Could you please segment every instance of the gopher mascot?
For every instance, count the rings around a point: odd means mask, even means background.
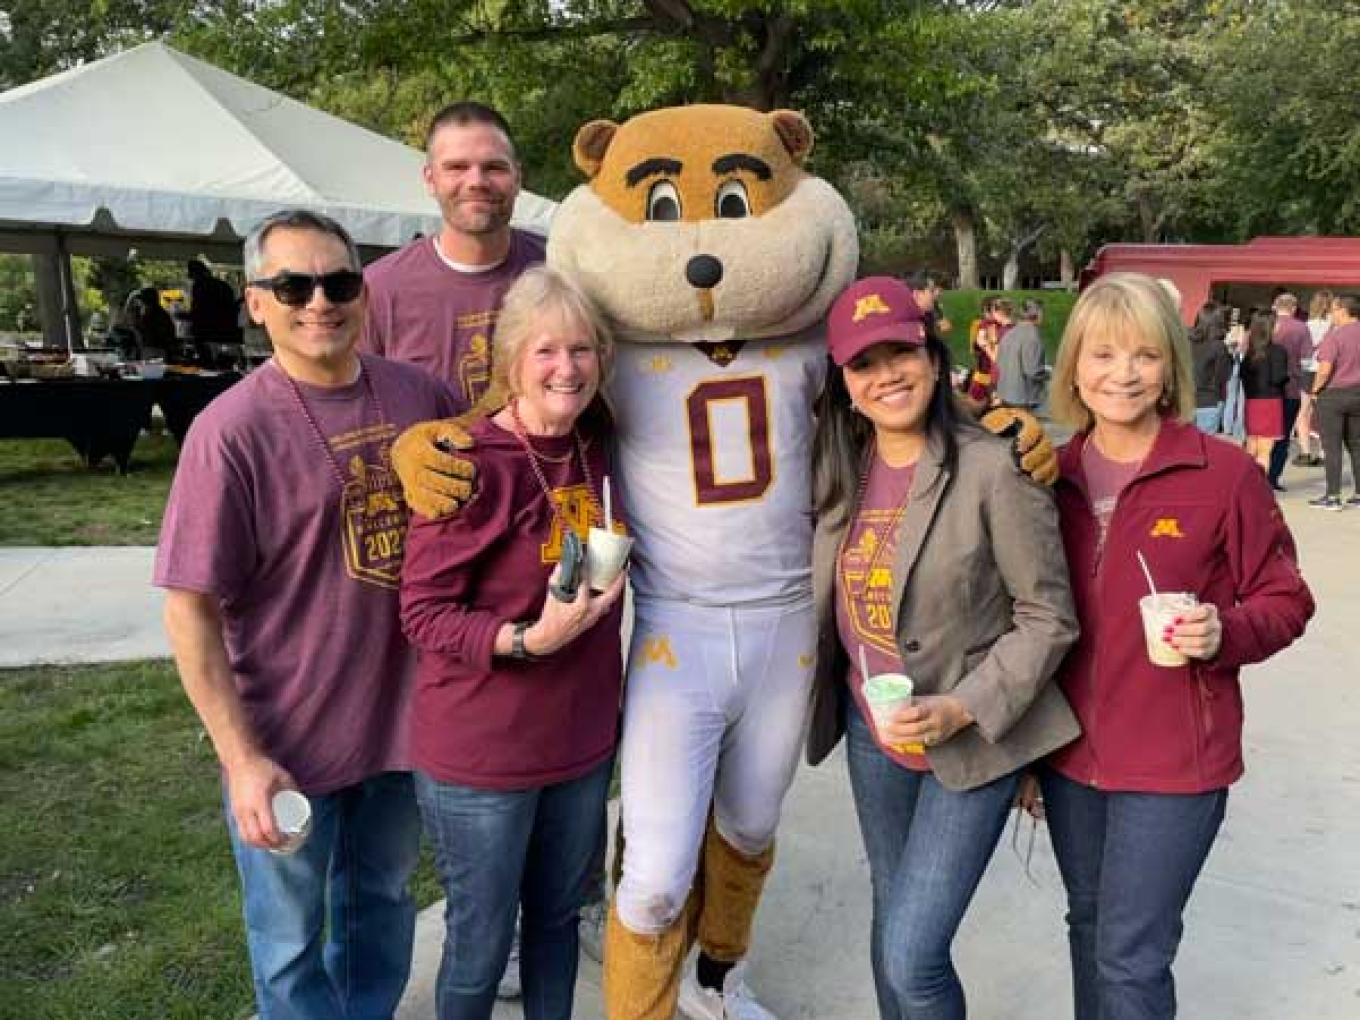
[[[771,861],[781,806],[799,760],[814,672],[815,624],[810,579],[812,409],[828,370],[821,322],[834,297],[854,279],[858,255],[854,216],[835,189],[802,169],[814,143],[810,124],[797,112],[698,105],[643,113],[621,125],[599,120],[581,127],[574,144],[575,162],[589,180],[561,205],[549,235],[548,262],[575,277],[606,313],[618,341],[614,376],[607,390],[616,425],[616,463],[636,540],[631,567],[635,612],[620,748],[624,852],[605,942],[605,1002],[610,1020],[670,1020],[678,1006],[692,1018],[773,1020],[741,979],[755,911]],[[397,465],[416,508],[442,509],[424,481],[427,471],[457,476],[467,469],[434,449],[431,439],[458,444],[464,437],[453,423],[430,423],[402,437]],[[701,947],[695,975],[681,972],[694,939]],[[1051,462],[1051,449],[1026,466]]]

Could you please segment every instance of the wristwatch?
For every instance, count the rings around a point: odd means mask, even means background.
[[[531,624],[527,621],[519,621],[513,626],[510,657],[521,660],[530,660],[534,658],[527,650],[525,643],[525,635]]]

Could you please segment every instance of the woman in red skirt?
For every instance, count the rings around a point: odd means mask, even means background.
[[[1273,343],[1274,315],[1270,311],[1258,310],[1252,314],[1241,365],[1241,377],[1245,399],[1245,448],[1267,472],[1273,444],[1284,436],[1283,398],[1288,376],[1288,357],[1283,347]],[[1277,483],[1272,483],[1276,489],[1284,489]]]

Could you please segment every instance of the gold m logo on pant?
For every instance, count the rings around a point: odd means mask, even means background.
[[[675,669],[677,665],[677,660],[672,648],[669,637],[665,636],[645,637],[641,643],[640,649],[635,658],[636,664],[642,666],[654,663],[659,663],[670,669]]]

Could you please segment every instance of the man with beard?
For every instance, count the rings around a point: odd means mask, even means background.
[[[443,225],[437,236],[420,238],[369,266],[366,271],[370,308],[361,348],[386,357],[419,365],[449,385],[459,406],[464,410],[483,394],[489,381],[491,338],[503,294],[525,269],[544,260],[544,239],[509,226],[522,178],[507,123],[497,111],[477,102],[461,101],[444,107],[432,120],[426,136],[427,161],[422,171],[428,191],[439,203]]]

